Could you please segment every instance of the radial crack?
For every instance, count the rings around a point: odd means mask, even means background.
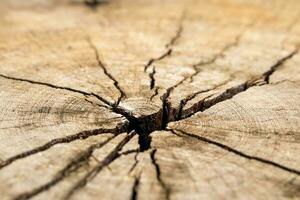
[[[81,188],[82,188],[96,176],[103,168],[108,166],[116,159],[120,156],[119,150],[120,151],[121,151],[123,147],[124,146],[125,146],[136,133],[134,131],[126,135],[126,136],[113,150],[113,151],[108,154],[105,158],[82,178],[69,190],[67,194],[65,199],[69,199]]]
[[[152,90],[154,88],[155,84],[155,78],[154,77],[156,72],[155,67],[156,66],[153,66],[152,71],[153,72],[149,73],[150,81],[150,89]]]
[[[224,92],[213,98],[203,102],[201,109],[199,109],[192,113],[192,114],[196,114],[197,112],[202,111],[201,112],[219,103],[229,99],[240,93],[245,91],[254,86],[258,86],[257,82],[261,80],[262,80],[267,84],[269,84],[269,77],[280,67],[287,61],[292,58],[292,57],[298,53],[298,47],[297,49],[293,51],[287,55],[277,60],[275,64],[273,65],[266,71],[261,75],[253,79],[246,80],[245,82],[239,85],[226,89]],[[165,102],[165,106],[169,106],[167,100],[167,98],[163,99]],[[184,119],[191,116],[192,115],[188,115],[184,117],[179,118]],[[168,97],[170,93],[169,91],[166,96]],[[166,123],[165,121],[165,126],[166,128],[168,122]],[[175,88],[171,88],[172,91]],[[168,113],[168,109],[166,112]]]
[[[18,160],[23,159],[32,155],[45,151],[58,144],[69,143],[78,140],[83,140],[91,136],[97,135],[105,133],[114,133],[116,134],[124,131],[122,130],[124,129],[118,130],[118,128],[113,128],[115,129],[99,129],[84,131],[80,132],[76,134],[54,139],[42,145],[30,150],[21,153],[11,157],[7,159],[0,163],[0,169],[1,169]]]
[[[161,55],[156,58],[151,58],[144,67],[144,72],[146,72],[149,67],[156,62],[161,60],[171,55],[173,50],[173,46],[180,38],[183,31],[183,22],[185,19],[185,11],[183,11],[183,13],[179,21],[179,24],[175,34],[174,35],[166,45],[165,44],[166,51]]]
[[[0,74],[0,77],[8,79],[17,81],[26,82],[32,84],[40,85],[45,86],[56,89],[66,90],[72,92],[78,93],[87,96],[93,96],[100,100],[102,102],[109,106],[113,105],[107,100],[103,98],[96,94],[71,88],[67,87],[59,86],[52,84],[43,82],[35,81],[27,79],[19,78],[14,77],[5,75],[4,74]]]
[[[235,38],[234,42],[231,43],[227,45],[218,52],[211,60],[204,62],[200,62],[192,66],[194,69],[194,73],[193,73],[189,76],[185,77],[174,85],[166,89],[166,92],[161,96],[163,107],[162,127],[162,129],[165,129],[169,119],[169,112],[170,106],[168,100],[169,97],[172,91],[187,80],[189,79],[193,80],[193,77],[197,75],[200,71],[198,68],[199,66],[204,65],[210,64],[214,63],[217,59],[223,56],[225,52],[229,50],[229,49],[238,45],[242,34],[240,34]]]
[[[266,159],[255,156],[253,156],[249,155],[231,147],[213,140],[207,138],[202,136],[192,134],[181,130],[175,129],[167,129],[171,132],[176,135],[178,135],[179,134],[174,131],[177,131],[181,133],[183,135],[194,138],[218,147],[222,149],[240,156],[246,158],[250,160],[254,160],[280,169],[297,175],[300,175],[300,171],[297,170],[280,164]]]
[[[154,165],[156,173],[156,176],[157,180],[163,189],[165,193],[165,199],[168,200],[170,199],[170,195],[171,191],[170,189],[162,179],[161,176],[161,172],[160,167],[156,160],[156,156],[155,158],[156,152],[158,150],[154,149],[153,149],[150,154],[151,160],[153,165]]]
[[[144,72],[146,72],[149,67],[154,63],[158,61],[163,59],[168,56],[171,55],[172,51],[172,49],[167,49],[166,52],[163,53],[163,54],[156,58],[151,58],[144,67]]]
[[[131,194],[131,198],[129,199],[133,200],[137,200],[139,188],[140,179],[140,175],[136,177],[135,178],[133,185]]]
[[[269,78],[279,67],[283,66],[285,62],[292,58],[292,57],[298,53],[298,48],[296,49],[287,55],[277,60],[275,64],[271,66],[270,66],[269,70],[265,71],[262,75],[256,78],[249,80],[246,81],[242,84],[228,89],[223,93],[216,97],[211,101],[206,103],[206,104],[203,110],[204,110],[218,103],[226,100],[231,98],[237,94],[241,93],[254,86],[257,86],[257,82],[260,80],[262,80],[267,84],[269,84]]]
[[[184,107],[187,103],[193,99],[198,95],[202,93],[208,92],[216,89],[228,83],[231,79],[225,81],[224,82],[207,89],[198,91],[194,93],[189,95],[185,98],[180,101],[180,104],[178,110],[178,115],[175,119],[175,121],[180,120],[182,117],[182,112]],[[200,110],[202,110],[201,106],[200,109],[195,111],[196,112]]]
[[[112,80],[115,87],[118,91],[119,91],[120,95],[118,99],[115,103],[114,107],[117,107],[122,99],[127,96],[126,95],[124,91],[123,91],[119,85],[119,83],[113,76],[113,75],[108,72],[106,67],[102,61],[101,61],[97,47],[93,44],[90,38],[88,36],[87,41],[88,43],[91,48],[92,49],[93,49],[97,62],[99,66],[103,71],[106,76],[111,80]]]
[[[263,79],[267,84],[269,83],[269,79],[272,74],[288,60],[292,58],[292,57],[298,53],[299,47],[298,45],[296,48],[296,49],[286,56],[278,60],[274,65],[270,67],[270,69],[263,74]]]
[[[14,198],[14,200],[26,200],[31,198],[43,192],[48,190],[52,187],[59,183],[61,181],[66,177],[70,176],[73,172],[75,172],[82,166],[87,163],[95,149],[98,149],[102,147],[114,138],[115,136],[108,138],[106,141],[98,143],[89,147],[88,149],[83,152],[64,167],[53,179],[46,183],[30,191],[21,194]]]

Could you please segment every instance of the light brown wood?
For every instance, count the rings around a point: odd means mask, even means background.
[[[300,37],[300,3],[296,0],[274,0],[266,1],[254,0],[112,0],[108,1],[52,0],[35,1],[3,0],[0,4],[0,200],[76,199],[80,200],[109,199],[179,199],[247,199],[251,200],[282,199],[300,200]]]

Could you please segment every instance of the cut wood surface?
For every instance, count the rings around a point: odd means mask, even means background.
[[[189,200],[208,199],[243,199],[256,200],[279,199],[300,200],[300,6],[300,2],[296,0],[115,0],[103,1],[56,0],[1,0],[0,5],[0,200],[34,200],[71,199],[82,200],[111,199]]]

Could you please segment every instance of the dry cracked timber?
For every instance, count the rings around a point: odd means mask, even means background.
[[[218,191],[219,197],[240,199],[255,187],[255,183],[269,187],[266,191],[251,192],[253,198],[259,199],[261,192],[269,198],[279,195],[284,199],[297,199],[299,186],[299,116],[299,45],[296,36],[298,20],[292,20],[285,23],[269,24],[268,20],[254,12],[237,13],[244,21],[234,17],[224,18],[216,12],[224,6],[208,3],[207,8],[211,12],[195,11],[196,1],[179,1],[173,4],[154,1],[148,4],[142,1],[137,3],[131,1],[102,3],[85,1],[90,10],[79,4],[60,3],[49,1],[49,5],[32,4],[45,11],[54,6],[55,10],[42,13],[34,9],[30,10],[24,5],[3,4],[4,9],[12,5],[15,9],[42,17],[53,17],[53,21],[65,15],[70,22],[64,21],[74,32],[52,28],[51,23],[45,28],[54,31],[54,35],[38,31],[32,35],[21,33],[17,36],[29,41],[30,46],[15,52],[15,47],[23,46],[22,40],[10,38],[10,34],[0,29],[7,42],[1,50],[4,56],[0,59],[1,103],[1,121],[2,141],[0,155],[0,181],[7,180],[0,189],[6,199],[92,199],[99,196],[105,199],[147,199],[150,195],[152,199],[217,198],[214,191]],[[7,30],[18,31],[17,21],[28,20],[26,29],[39,22],[16,17],[16,23],[4,23]],[[281,17],[288,16],[295,5],[291,2]],[[228,0],[231,9],[248,8]],[[78,28],[79,18],[91,26],[85,29]],[[150,21],[147,13],[153,10],[160,10]],[[10,53],[15,53],[15,60],[11,60]],[[168,9],[175,9],[175,13],[167,13]],[[121,19],[119,24],[115,24],[115,18]],[[27,175],[26,170],[33,170],[31,175]],[[259,4],[262,10],[267,8]],[[48,172],[46,165],[51,167]]]

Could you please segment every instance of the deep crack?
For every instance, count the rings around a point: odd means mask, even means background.
[[[262,158],[255,156],[249,155],[231,147],[226,145],[210,139],[202,136],[196,135],[180,130],[174,129],[170,129],[169,131],[176,135],[178,135],[179,134],[174,131],[177,131],[181,133],[183,135],[194,138],[213,145],[218,147],[235,154],[248,159],[257,161],[262,163],[267,164],[272,166],[283,170],[297,175],[300,175],[300,171],[297,170],[280,164],[273,161]]]
[[[67,194],[65,200],[69,199],[81,188],[82,188],[96,176],[103,168],[108,166],[109,165],[116,159],[120,156],[120,153],[119,153],[122,149],[132,138],[135,134],[135,132],[134,131],[126,135],[126,136],[114,149],[113,151],[108,154],[105,158],[82,178],[69,190]]]
[[[178,114],[175,118],[175,121],[182,119],[182,112],[184,107],[189,101],[193,99],[198,95],[202,93],[208,92],[216,89],[224,85],[230,81],[230,80],[231,79],[227,80],[222,83],[215,86],[214,87],[203,90],[198,91],[190,95],[189,95],[185,98],[180,101],[180,104],[178,110]],[[203,104],[204,100],[202,102],[198,102],[202,105],[203,108]],[[198,110],[202,110],[201,108]],[[186,119],[186,116],[185,117]]]
[[[272,74],[288,60],[292,58],[295,54],[297,54],[299,50],[299,46],[297,46],[296,49],[286,56],[278,60],[274,65],[270,67],[270,69],[263,74],[263,79],[267,84],[269,83],[269,79]]]
[[[101,68],[106,76],[111,80],[112,80],[115,87],[119,92],[120,94],[117,100],[114,105],[114,107],[118,107],[119,104],[122,99],[126,97],[126,95],[124,91],[123,91],[119,85],[119,83],[113,76],[113,75],[108,72],[106,67],[102,61],[101,60],[98,51],[97,47],[93,44],[90,38],[88,36],[87,41],[88,43],[93,50],[95,54],[96,59],[98,64]]]
[[[155,78],[154,77],[156,72],[155,67],[156,66],[153,66],[152,71],[153,72],[149,73],[150,81],[150,89],[152,90],[154,88],[155,84]]]
[[[81,153],[74,159],[69,163],[52,179],[46,183],[30,191],[19,194],[18,196],[13,199],[16,200],[26,200],[31,198],[49,189],[57,184],[61,181],[66,177],[70,176],[73,172],[75,172],[81,167],[86,164],[91,156],[95,149],[101,148],[114,138],[115,136],[109,138],[103,142],[98,143],[89,147],[88,149]]]
[[[173,50],[173,46],[180,38],[183,31],[183,22],[185,18],[185,10],[184,12],[183,10],[182,15],[179,21],[178,27],[175,33],[175,34],[165,46],[166,50],[164,53],[156,58],[151,58],[144,67],[144,72],[147,72],[147,69],[151,66],[156,62],[162,60],[167,57],[172,55]],[[150,87],[151,91],[154,87],[155,85],[154,73],[155,75],[155,68],[154,66],[152,72],[148,73],[150,81]]]
[[[97,94],[84,91],[68,87],[60,86],[49,83],[37,81],[21,78],[14,77],[2,74],[0,74],[0,77],[5,78],[11,80],[25,82],[32,84],[45,86],[56,89],[64,90],[72,92],[81,94],[85,96],[92,96],[98,99],[105,104],[109,106],[112,106],[113,104],[104,98],[103,98],[98,95]]]
[[[47,83],[20,78],[12,77],[0,74],[0,77],[17,81],[21,81],[33,84],[42,85],[53,88],[65,90],[78,93],[87,96],[91,96],[95,97],[108,106],[113,112],[123,115],[129,122],[129,126],[128,130],[135,130],[139,137],[140,152],[149,149],[151,144],[151,138],[150,133],[156,130],[165,130],[169,122],[172,121],[170,118],[170,104],[168,101],[171,92],[189,78],[195,76],[195,74],[184,78],[180,81],[171,87],[166,89],[166,91],[161,98],[162,102],[162,107],[160,111],[151,116],[144,116],[140,118],[135,118],[131,112],[119,106],[119,103],[124,96],[125,98],[125,94],[121,89],[113,76],[107,72],[106,68],[99,58],[98,52],[96,48],[88,38],[89,45],[93,48],[99,65],[107,76],[114,82],[115,87],[119,90],[120,94],[118,101],[113,104],[96,94],[83,91],[71,88],[59,86]],[[227,100],[253,86],[257,86],[256,81],[261,80],[268,84],[270,76],[288,60],[298,53],[298,48],[287,55],[281,58],[265,72],[257,78],[245,81],[245,82],[239,85],[229,88],[217,96],[204,101],[199,102],[200,106],[193,110],[192,114],[183,116],[182,112],[185,104],[199,94],[205,92],[216,89],[213,88],[196,92],[182,99],[178,111],[178,116],[174,116],[172,117],[174,121],[184,119],[200,111],[201,112],[220,102]],[[16,160],[29,156],[37,152],[45,150],[56,144],[75,140],[86,136],[82,136],[82,133],[66,138],[59,138],[49,142],[35,149],[20,154],[10,158],[2,163],[0,167],[1,168]],[[213,61],[224,54],[224,52],[233,46],[237,45],[239,40],[238,36],[234,43],[227,45],[220,53],[216,55]],[[156,71],[154,66],[150,77],[152,77],[152,84],[150,84],[153,90],[155,83],[154,75]],[[180,36],[181,30],[180,30],[174,40],[170,41],[170,45],[173,45]],[[161,123],[159,127],[154,123]],[[162,114],[161,119],[159,115],[161,110]],[[158,95],[158,87],[156,87],[156,92]],[[89,133],[85,135],[94,135]],[[195,73],[199,73],[196,70]],[[225,83],[216,86],[217,87]],[[157,122],[156,118],[159,118]]]
[[[109,0],[84,0],[83,3],[88,7],[94,10],[96,10],[99,5],[105,4],[109,2]]]
[[[46,143],[45,144],[32,149],[18,154],[14,156],[10,157],[2,162],[0,162],[0,169],[1,169],[16,161],[20,159],[24,159],[25,158],[41,152],[45,151],[58,144],[70,143],[77,140],[83,140],[89,137],[101,134],[109,133],[113,133],[117,134],[122,132],[124,131],[123,127],[121,130],[115,129],[98,129],[87,131],[83,131],[73,135],[69,135],[64,137],[58,138],[56,138]]]
[[[140,180],[140,175],[136,177],[135,178],[134,183],[132,189],[131,198],[129,199],[133,200],[136,200],[138,196],[138,192]]]
[[[155,149],[153,149],[150,154],[150,156],[152,163],[155,168],[156,174],[156,178],[159,183],[163,189],[165,194],[165,199],[168,200],[170,199],[171,190],[170,189],[162,179],[161,176],[161,172],[159,164],[157,162],[156,158],[156,154],[157,150]]]
[[[166,130],[167,124],[171,121],[169,116],[170,112],[170,103],[167,101],[172,91],[190,77],[186,77],[171,87],[167,89],[161,98],[162,102],[162,115],[160,120],[158,120],[161,125],[160,127],[156,126],[157,121],[154,119],[159,116],[159,112],[154,114],[154,116],[145,116],[141,118],[135,118],[131,112],[125,109],[118,106],[119,100],[116,104],[112,104],[103,98],[95,94],[70,88],[58,86],[47,83],[40,82],[24,79],[11,77],[4,75],[0,74],[0,77],[20,81],[22,81],[34,84],[42,85],[57,89],[61,89],[79,93],[85,96],[93,96],[95,97],[107,105],[110,106],[112,111],[121,115],[125,117],[129,122],[129,130],[134,130],[138,133],[139,137],[139,143],[141,152],[150,148],[151,140],[150,133],[156,130]],[[182,111],[184,106],[188,101],[192,99],[198,94],[207,91],[199,91],[181,100],[178,116],[173,116],[174,120],[173,121],[184,119],[200,111],[203,111],[218,103],[229,99],[253,86],[256,86],[256,81],[263,79],[268,85],[269,81],[269,77],[281,66],[288,60],[298,53],[298,48],[286,56],[278,60],[278,61],[259,77],[253,80],[248,80],[241,84],[233,87],[229,88],[219,95],[213,98],[199,103],[202,104],[189,115],[182,117]],[[120,101],[122,97],[122,90],[120,90],[121,96]],[[100,59],[99,61],[99,65],[102,66]],[[96,57],[98,55],[95,48]],[[103,71],[107,70],[104,66]],[[115,81],[114,81],[117,86],[119,84]]]

